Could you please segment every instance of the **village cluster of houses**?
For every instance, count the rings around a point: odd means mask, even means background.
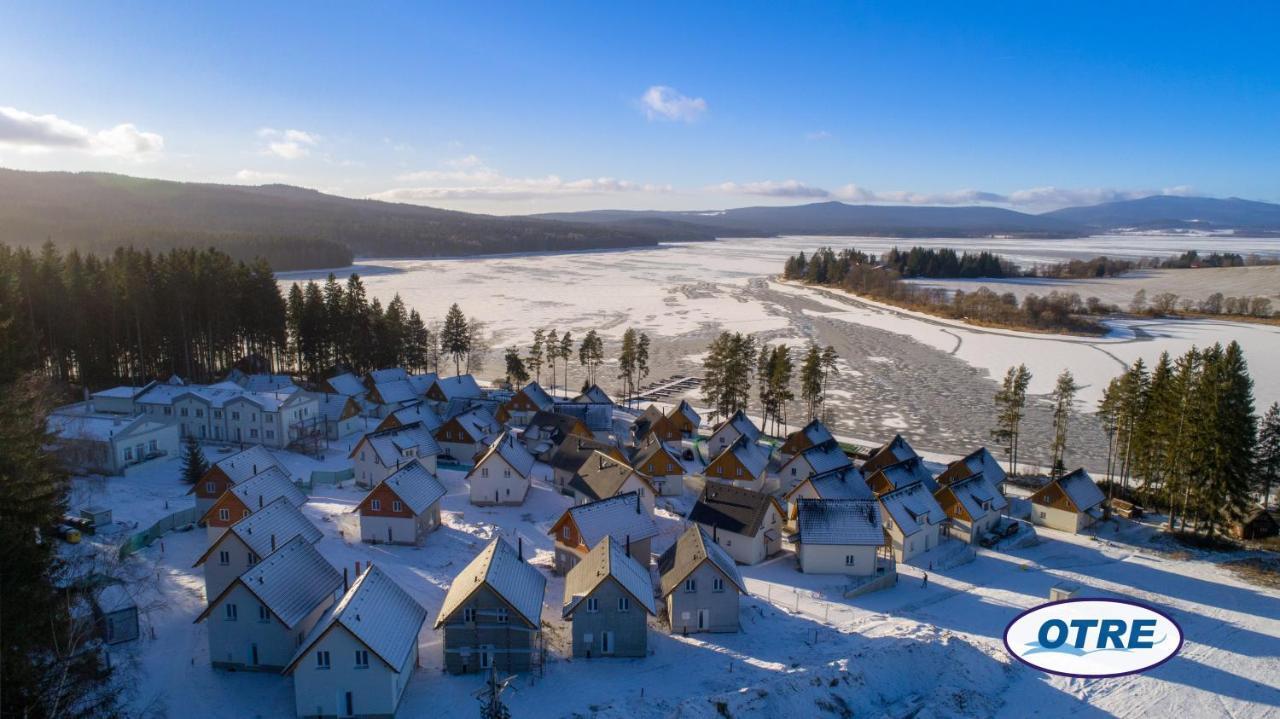
[[[242,376],[201,388],[177,382],[95,393],[87,411],[134,417],[144,426],[159,425],[178,436],[245,439],[245,420],[258,425],[245,450],[220,458],[191,490],[210,544],[195,564],[204,574],[207,605],[195,621],[207,623],[211,664],[224,669],[274,671],[292,676],[298,716],[393,715],[418,659],[418,639],[428,613],[379,566],[335,569],[316,547],[323,534],[299,509],[308,499],[269,449],[288,445],[288,428],[311,417],[320,431],[355,437],[372,417],[378,425],[352,440],[349,455],[355,485],[365,493],[353,509],[364,543],[420,545],[441,525],[442,465],[464,470],[471,505],[520,506],[536,481],[571,498],[572,505],[551,523],[555,573],[565,577],[559,615],[570,625],[573,657],[644,657],[652,621],[672,633],[739,631],[739,598],[748,591],[738,566],[756,564],[793,547],[799,571],[857,578],[894,577],[894,562],[909,562],[947,542],[979,543],[1008,524],[1003,470],[984,448],[935,472],[900,435],[868,453],[842,446],[817,419],[778,442],[770,439],[741,411],[710,428],[686,401],[670,408],[622,409],[594,385],[575,397],[555,397],[534,382],[513,391],[484,388],[471,376],[443,377],[389,369],[329,378],[317,393],[257,376]],[[489,542],[454,579],[432,626],[442,634],[444,668],[451,673],[528,671],[541,663],[546,574],[525,560],[523,544],[498,537]],[[1032,499],[1034,522],[1076,532],[1100,517],[1102,494],[1082,469],[1044,486]],[[655,557],[656,509],[685,494],[695,497],[679,538]]]

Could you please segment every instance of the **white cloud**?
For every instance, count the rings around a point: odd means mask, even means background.
[[[0,107],[0,147],[14,148],[21,152],[42,152],[54,150],[76,150],[100,156],[129,158],[140,160],[155,157],[164,149],[164,138],[156,133],[140,131],[133,123],[125,123],[95,132],[52,114],[36,115],[10,107]]]
[[[1158,190],[1142,189],[1112,189],[1108,188],[1074,189],[1051,187],[1043,187],[1020,190],[1008,194],[972,189],[935,192],[903,191],[878,191],[854,184],[848,184],[831,190],[794,180],[739,183],[725,182],[706,189],[720,194],[782,198],[835,199],[850,203],[876,204],[941,205],[951,206],[966,205],[997,205],[1032,211],[1041,211],[1070,206],[1088,205],[1114,201],[1134,199],[1155,195],[1194,195],[1194,189],[1187,186],[1176,186]]]
[[[266,141],[265,153],[274,155],[284,159],[291,160],[299,159],[309,155],[312,148],[320,142],[320,136],[303,130],[291,129],[280,130],[272,128],[263,128],[258,131],[258,135]]]
[[[284,181],[290,177],[286,173],[268,172],[246,169],[241,169],[235,175],[235,179],[240,182],[255,184],[274,183]]]
[[[1144,189],[1087,188],[1081,189],[1062,188],[1050,186],[1032,188],[1015,191],[1008,196],[1008,202],[1015,206],[1052,209],[1071,206],[1089,205],[1136,199],[1156,195],[1190,196],[1195,194],[1193,188],[1183,185],[1156,190]]]
[[[878,192],[862,187],[850,184],[837,189],[833,194],[837,198],[853,202],[874,202],[900,204],[934,205],[998,204],[1007,202],[1007,197],[996,193],[967,189],[944,192],[926,192],[898,191]]]
[[[705,99],[689,97],[668,86],[656,85],[650,87],[639,100],[649,120],[679,121],[689,123],[694,122],[707,112],[708,107]]]
[[[829,132],[825,130],[818,130],[806,134],[806,139],[813,141],[821,141],[830,139],[834,136]]]
[[[831,196],[830,191],[793,180],[783,181],[766,181],[742,183],[732,182],[727,182],[716,185],[712,189],[726,194],[777,197],[804,198],[827,198]]]
[[[373,199],[401,202],[424,203],[448,200],[493,200],[498,201],[521,200],[573,196],[647,192],[670,192],[670,186],[645,184],[607,177],[567,180],[555,175],[527,178],[507,176],[487,166],[475,155],[442,162],[448,169],[424,170],[400,175],[395,179],[413,185],[391,189],[371,195]]]

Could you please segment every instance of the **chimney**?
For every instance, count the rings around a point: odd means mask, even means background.
[[[276,535],[273,533],[270,537],[270,542],[271,550],[275,552],[276,546]]]
[[[358,577],[361,571],[361,563],[358,559],[355,563],[355,575]]]
[[[626,543],[625,547],[627,556],[630,557],[631,555],[631,542],[629,533],[625,536]]]
[[[522,536],[518,536],[518,556],[520,561],[523,562],[523,541]]]
[[[713,523],[713,542],[718,543],[718,525]]]
[[[263,506],[264,502],[264,497],[260,494],[258,498],[259,500],[259,508],[260,510]]]
[[[343,595],[348,591],[349,587],[348,569],[345,566],[343,569]]]
[[[641,512],[641,499],[638,493],[636,496],[636,513],[638,516]]]
[[[252,466],[252,471],[253,475],[257,475],[258,474],[257,465],[255,464],[253,465]]]

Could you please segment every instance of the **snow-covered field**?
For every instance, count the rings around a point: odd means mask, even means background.
[[[559,612],[563,581],[551,576],[543,615],[551,652],[543,677],[520,676],[505,696],[515,717],[738,717],[817,716],[964,717],[1091,716],[1266,717],[1280,709],[1280,596],[1238,580],[1211,557],[1180,561],[1150,545],[1151,528],[1125,521],[1104,526],[1098,539],[1042,530],[1040,545],[1013,551],[980,551],[976,560],[952,569],[930,571],[926,589],[919,568],[903,566],[898,586],[850,600],[842,599],[839,579],[799,574],[790,553],[743,571],[753,596],[742,601],[742,633],[676,638],[652,628],[649,657],[641,660],[571,661]],[[552,544],[546,532],[569,500],[541,486],[518,508],[472,508],[460,473],[445,471],[444,525],[419,548],[372,546],[353,542],[354,518],[349,512],[361,494],[349,489],[320,489],[303,510],[325,532],[318,549],[338,568],[373,560],[410,591],[431,614],[419,641],[423,665],[408,688],[399,716],[464,716],[476,711],[477,676],[455,677],[442,673],[440,636],[429,628],[452,576],[495,534],[522,539],[534,565],[549,570]],[[143,639],[116,649],[119,659],[135,658],[134,707],[162,715],[197,717],[291,717],[291,680],[276,675],[214,671],[209,667],[205,624],[192,624],[204,602],[202,574],[190,566],[207,545],[203,530],[172,534],[129,560],[149,581],[139,602],[153,606],[142,619]],[[1002,629],[1018,612],[1047,600],[1049,586],[1064,580],[1084,584],[1086,595],[1126,597],[1154,605],[1178,620],[1188,638],[1180,656],[1146,674],[1107,680],[1069,679],[1042,674],[1010,659],[1001,644]],[[128,479],[77,480],[77,503],[107,503],[121,519],[154,517],[184,493],[175,459],[148,464]],[[341,451],[318,460],[280,453],[293,472],[343,464]],[[653,549],[661,552],[682,529],[678,514],[660,510],[661,535]]]

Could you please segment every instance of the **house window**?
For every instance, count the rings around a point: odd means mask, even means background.
[[[510,478],[512,475],[511,471],[509,468],[505,469],[504,470],[504,478]]]
[[[172,408],[170,407],[164,407],[164,408],[163,412],[165,416],[171,416],[172,414]]]
[[[790,471],[790,472],[793,477],[797,475],[797,469],[796,467],[792,467]]]
[[[240,420],[240,413],[237,411],[232,411],[231,416],[232,420],[236,420],[236,421]]]
[[[684,591],[687,593],[691,593],[696,592],[696,579],[690,578],[685,580],[684,585]]]
[[[204,410],[199,408],[197,408],[195,412],[195,416],[198,418],[203,418],[204,414]]]
[[[220,410],[214,410],[213,413],[213,417],[216,419],[222,419],[224,413]]]
[[[503,607],[499,607],[496,611],[496,621],[501,624],[508,623],[509,618],[509,614],[507,608]]]
[[[365,452],[364,450],[361,450],[360,455],[360,461],[365,461],[366,457]]]
[[[1040,511],[1039,513],[1038,511],[1039,518],[1043,519],[1047,516],[1046,515],[1044,511]]]
[[[126,461],[131,461],[133,458],[133,451],[132,447],[126,447],[125,449],[124,456]]]
[[[259,622],[270,622],[270,612],[266,605],[260,604],[258,610]]]
[[[715,577],[713,580],[713,592],[724,592],[724,583],[723,579],[719,577]]]
[[[330,654],[327,650],[316,651],[316,668],[320,670],[326,670],[330,669]]]
[[[252,566],[256,564],[259,559],[257,555],[252,552],[247,552],[247,565]]]
[[[885,518],[884,523],[884,528],[887,530],[893,530],[893,520],[889,518]]]
[[[588,597],[587,602],[586,611],[590,613],[594,613],[598,611],[598,599],[595,597]]]
[[[481,477],[486,479],[489,475],[489,471],[487,467],[485,467],[481,469]]]
[[[355,668],[360,669],[367,669],[369,666],[368,650],[355,650]]]
[[[224,521],[229,521],[229,508],[219,508],[218,514],[219,520]]]
[[[237,605],[229,603],[224,606],[224,617],[226,621],[236,621],[238,617],[238,612]]]
[[[566,540],[571,539],[572,531],[570,527],[566,524],[562,529],[562,537]]]
[[[157,440],[149,440],[148,448],[150,452],[156,452],[158,448]]]
[[[742,476],[743,472],[741,467],[737,467],[735,471],[735,475],[738,476]]]
[[[257,438],[259,435],[259,430],[255,428],[251,428],[249,433],[251,438]]]
[[[845,566],[855,566],[855,555],[846,555],[845,560]]]
[[[618,612],[628,612],[630,608],[629,597],[623,596],[618,598]]]
[[[465,607],[463,610],[463,622],[467,623],[471,623],[475,622],[476,612],[475,607]]]
[[[228,566],[230,563],[230,555],[229,551],[225,550],[221,550],[219,553],[219,565],[224,566]]]
[[[269,429],[265,431],[265,435],[267,439],[274,439],[275,434],[273,430]]]
[[[189,416],[188,415],[188,409],[184,407],[180,409],[180,416],[185,417]]]
[[[396,499],[393,503],[392,510],[395,512],[402,512],[402,502]]]
[[[380,500],[374,498],[371,502],[371,509],[374,511],[381,511],[381,505]]]

